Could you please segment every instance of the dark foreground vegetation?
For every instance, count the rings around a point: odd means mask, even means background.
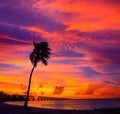
[[[11,95],[2,91],[0,91],[0,101],[23,101],[24,100],[24,96],[23,95],[19,95],[15,94]]]

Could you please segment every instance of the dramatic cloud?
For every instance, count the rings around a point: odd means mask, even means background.
[[[13,1],[13,3],[12,5],[9,1],[10,4],[6,4],[6,2],[3,3],[3,5],[0,5],[0,9],[2,12],[0,14],[0,23],[4,23],[13,25],[17,26],[21,26],[25,27],[30,26],[35,26],[40,28],[46,31],[52,32],[55,31],[63,31],[66,27],[66,26],[59,22],[54,21],[53,19],[48,16],[45,16],[41,11],[40,13],[35,11],[34,9],[31,9],[25,5],[26,2],[26,4],[28,3],[26,0],[24,4],[24,1],[18,1],[20,2]],[[13,5],[14,3],[14,7]],[[5,4],[7,5],[4,5]]]
[[[120,0],[99,0],[101,1],[83,0],[28,0],[1,0],[0,3],[0,69],[0,90],[13,93],[17,92],[20,93],[25,93],[24,89],[27,84],[30,72],[32,65],[29,59],[29,56],[33,49],[33,41],[39,42],[43,41],[47,41],[49,45],[52,50],[51,58],[47,67],[40,63],[38,65],[34,72],[32,80],[31,93],[33,94],[51,96],[59,97],[80,98],[107,98],[120,97],[120,92],[116,91],[120,89],[119,85],[120,81],[120,26],[120,17],[119,13],[120,9]],[[7,84],[10,85],[8,89]]]
[[[34,40],[38,40],[36,41],[41,40],[42,42],[43,38],[42,39],[40,35],[39,34],[38,36],[36,32],[32,32],[18,27],[12,26],[1,24],[0,27],[0,34],[3,35],[3,36],[0,36],[2,40],[2,37],[4,36],[5,41],[6,39],[8,40],[10,41],[6,41],[7,42],[6,43],[13,40],[13,43],[12,44],[18,43],[17,44],[17,45],[20,43],[25,43],[23,44],[27,43],[25,44],[30,44],[30,41]],[[4,40],[1,42],[5,42]],[[4,35],[6,35],[6,38],[5,37]],[[19,43],[18,42],[19,40]],[[10,43],[11,45],[11,42]]]

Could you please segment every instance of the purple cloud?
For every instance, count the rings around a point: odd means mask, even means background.
[[[10,26],[2,24],[0,26],[0,34],[3,35],[7,35],[16,39],[21,40],[21,44],[22,43],[23,44],[27,44],[31,43],[28,41],[32,41],[36,40],[34,41],[44,41],[44,37],[43,39],[39,34],[38,36],[36,32],[32,32],[24,29],[20,29],[19,27]],[[11,40],[2,39],[1,38],[2,42],[11,43],[12,43],[12,42]],[[15,41],[14,40],[13,43],[19,44],[17,43],[19,42],[20,44],[20,41]],[[25,41],[25,42],[22,42],[23,41]],[[27,41],[29,42],[26,42],[26,41]]]
[[[15,69],[21,69],[21,67],[11,64],[0,63],[0,67],[2,68]]]
[[[120,4],[120,0],[104,0],[105,3],[118,4]]]
[[[0,37],[0,42],[4,42],[4,43],[12,45],[12,44],[21,45],[25,45],[29,44],[29,43],[17,41],[9,39],[7,39]]]
[[[120,65],[120,49],[118,48],[105,48],[103,49],[96,49],[96,51],[99,55],[99,57],[101,57],[106,58],[109,62],[111,64],[116,64]]]
[[[62,31],[67,27],[61,23],[56,21],[52,18],[43,14],[42,12],[38,12],[36,11],[32,8],[27,7],[28,4],[27,3],[29,2],[26,2],[27,6],[24,2],[26,1],[22,1],[21,2],[19,1],[14,1],[13,4],[11,2],[7,2],[10,4],[5,5],[5,3],[4,1],[2,5],[0,5],[0,23],[4,23],[11,24],[17,26],[22,26],[26,27],[33,26],[39,27],[44,30],[49,32],[58,31]],[[24,5],[22,5],[22,2],[24,3],[24,4]],[[20,5],[21,3],[21,7]]]
[[[58,53],[54,53],[55,56],[62,57],[79,57],[80,58],[85,57],[85,54],[75,52],[71,50],[62,50]]]
[[[105,84],[109,84],[115,86],[119,86],[120,84],[120,80],[109,80],[111,81],[107,80],[103,82],[107,83]]]

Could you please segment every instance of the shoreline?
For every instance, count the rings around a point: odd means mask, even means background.
[[[38,108],[32,107],[28,107],[28,109],[26,110],[23,109],[23,106],[13,105],[5,104],[4,102],[0,102],[0,114],[27,114],[25,113],[30,114],[120,114],[120,108],[106,108],[108,109],[104,108],[91,110],[70,110],[54,109]]]

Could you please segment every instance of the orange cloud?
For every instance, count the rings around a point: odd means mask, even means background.
[[[110,4],[106,2],[106,3],[102,1],[97,1],[93,3],[92,1],[81,1],[77,0],[73,2],[68,1],[70,0],[64,1],[56,0],[58,1],[50,2],[47,5],[45,1],[40,1],[35,4],[34,7],[38,9],[38,10],[42,10],[43,13],[47,15],[52,16],[56,21],[60,21],[68,26],[67,30],[73,30],[90,31],[94,31],[99,30],[112,28],[113,29],[120,29],[118,25],[120,23],[119,6],[120,5],[114,4]]]
[[[13,93],[25,93],[25,87],[27,87],[30,72],[32,65],[29,59],[29,55],[33,49],[33,45],[32,44],[33,40],[38,41],[45,41],[49,42],[52,52],[51,58],[49,61],[49,65],[45,66],[39,63],[33,74],[31,89],[31,94],[36,95],[40,95],[71,98],[97,98],[118,97],[120,96],[120,92],[116,91],[120,89],[116,83],[104,82],[107,80],[119,80],[119,47],[120,41],[119,36],[120,36],[119,32],[120,26],[119,4],[111,2],[101,1],[96,1],[86,0],[64,0],[54,0],[50,1],[46,0],[41,0],[31,4],[29,8],[24,2],[24,6],[21,7],[15,6],[17,8],[22,12],[22,16],[24,17],[22,21],[17,18],[9,20],[4,17],[0,25],[1,34],[0,35],[0,57],[0,81],[0,90],[7,91]],[[53,94],[55,87],[58,87],[58,92],[63,94]],[[13,9],[17,16],[15,17],[21,17],[21,14]],[[14,18],[14,13],[10,11],[10,17],[12,14]],[[25,14],[24,11],[23,7],[27,8]],[[13,8],[8,3],[8,7]],[[62,85],[65,88],[60,88],[60,92],[59,89]],[[7,10],[5,6],[5,11]],[[21,83],[23,84],[21,88]],[[8,85],[10,90],[8,90]],[[3,16],[5,15],[3,12]]]
[[[58,86],[56,86],[54,90],[54,93],[52,94],[58,94],[58,95],[62,94],[63,90],[64,92],[64,87]]]

